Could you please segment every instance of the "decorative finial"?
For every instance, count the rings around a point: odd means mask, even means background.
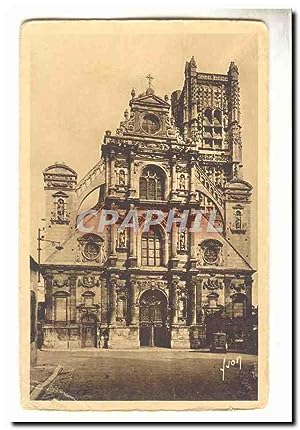
[[[169,99],[168,95],[165,95],[164,98],[164,99],[167,103]]]
[[[127,108],[124,112],[124,117],[127,121],[129,117],[129,113]]]
[[[190,66],[193,68],[197,68],[197,66],[194,56],[192,56],[190,62]]]
[[[238,80],[238,77],[239,73],[237,65],[232,61],[230,64],[228,72],[229,75],[231,75],[232,79]]]
[[[147,80],[148,78],[148,88],[151,88],[152,87],[152,83],[150,82],[155,78],[150,74],[149,73],[146,77]]]
[[[131,93],[132,99],[135,98],[136,93],[134,88],[133,87]]]

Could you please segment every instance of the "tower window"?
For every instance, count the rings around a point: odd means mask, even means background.
[[[148,200],[163,200],[163,180],[161,172],[154,168],[145,168],[140,178],[140,198]]]
[[[222,149],[223,136],[222,113],[222,111],[218,109],[213,110],[209,108],[206,108],[203,114],[203,137],[204,147],[214,149],[214,148],[218,149]]]

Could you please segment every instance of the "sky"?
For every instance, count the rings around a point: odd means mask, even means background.
[[[31,225],[31,254],[36,258],[36,242],[37,228],[43,226],[44,211],[43,170],[55,162],[64,162],[76,171],[80,180],[99,160],[100,147],[105,130],[116,130],[131,97],[130,92],[134,86],[137,93],[144,91],[147,85],[146,76],[150,73],[155,78],[152,83],[158,96],[170,95],[174,90],[182,89],[185,63],[194,55],[199,71],[226,74],[231,61],[235,61],[239,69],[241,100],[241,117],[243,148],[244,178],[253,185],[252,219],[254,232],[257,218],[256,202],[257,186],[257,93],[258,89],[257,50],[257,36],[249,24],[239,33],[232,32],[233,26],[211,21],[204,26],[198,22],[130,21],[37,21],[25,23],[21,36],[27,37],[30,42],[30,177]],[[256,239],[254,234],[253,241],[252,261],[256,259]]]

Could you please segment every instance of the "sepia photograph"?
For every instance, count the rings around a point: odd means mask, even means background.
[[[22,245],[21,326],[29,328],[22,333],[22,403],[27,408],[77,410],[146,409],[214,409],[263,407],[267,399],[268,287],[268,230],[262,228],[268,212],[267,190],[267,86],[268,30],[262,22],[214,20],[31,20],[23,23],[20,32],[21,54],[21,141],[23,156],[21,163],[21,209],[29,238]]]

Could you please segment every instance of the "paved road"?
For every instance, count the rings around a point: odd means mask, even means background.
[[[242,360],[242,369],[236,366],[225,369],[225,381],[222,380],[222,373],[220,369],[223,365],[223,358],[226,357],[226,361],[236,358],[238,354],[231,353],[223,354],[215,354],[196,351],[180,351],[163,349],[145,348],[138,350],[123,351],[111,350],[48,351],[39,351],[38,358],[38,366],[51,366],[60,364],[64,365],[64,370],[45,392],[42,399],[75,400],[252,400],[256,399],[256,379],[253,375],[257,360],[256,356],[241,354]]]

